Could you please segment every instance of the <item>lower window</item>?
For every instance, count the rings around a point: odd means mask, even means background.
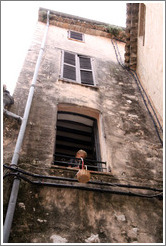
[[[54,164],[60,166],[71,167],[73,166],[69,164],[71,159],[75,157],[77,152],[81,149],[87,152],[87,157],[84,161],[84,163],[87,167],[88,170],[99,171],[106,171],[106,162],[101,162],[99,141],[97,125],[97,120],[94,118],[85,115],[72,112],[58,111],[57,118],[57,129],[55,139],[56,137],[55,145],[54,160]]]

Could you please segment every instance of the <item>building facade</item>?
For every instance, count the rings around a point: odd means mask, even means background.
[[[12,187],[13,177],[19,180],[18,198],[16,204],[9,237],[9,243],[159,243],[163,242],[162,189],[162,146],[155,129],[151,118],[145,105],[136,82],[128,71],[118,64],[117,55],[118,50],[123,56],[125,47],[123,32],[118,30],[118,41],[112,43],[113,33],[108,32],[107,25],[81,18],[51,11],[39,9],[39,18],[33,40],[18,80],[14,95],[15,103],[11,107],[12,112],[23,117],[21,125],[13,118],[4,117],[4,170],[5,174],[4,185],[4,223],[7,223],[7,208]],[[79,183],[76,177],[78,169],[71,165],[71,159],[80,148],[87,152],[85,163],[91,175],[89,183]],[[27,117],[24,112],[29,94],[33,90],[34,92],[22,144],[19,151],[18,163],[12,163],[13,153],[17,154],[15,147],[18,143],[18,134]],[[37,71],[38,58],[42,51],[42,57]],[[42,45],[42,40],[46,33],[46,40]],[[115,53],[115,46],[119,48]]]
[[[163,90],[164,92],[163,83],[163,77],[164,73],[163,68],[163,62],[164,48],[163,44],[164,36],[163,37],[164,31],[164,2],[154,2],[150,3],[146,1],[143,3],[127,3],[127,19],[126,24],[127,32],[127,36],[125,60],[125,64],[136,71],[139,78],[143,87],[149,98],[148,104],[152,104],[152,106],[155,110],[159,121],[159,125],[163,126],[163,103],[164,97]],[[151,110],[152,114],[155,113]]]

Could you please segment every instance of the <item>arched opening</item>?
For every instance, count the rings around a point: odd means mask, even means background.
[[[58,105],[57,117],[56,130],[55,142],[54,161],[54,165],[65,166],[69,166],[70,159],[73,158],[78,150],[82,149],[87,152],[87,157],[85,160],[85,164],[89,170],[98,171],[104,171],[106,168],[104,162],[101,162],[101,156],[99,136],[98,129],[98,117],[99,113],[89,109],[76,106],[62,105]]]

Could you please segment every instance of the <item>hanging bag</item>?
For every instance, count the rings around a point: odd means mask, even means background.
[[[87,166],[85,166],[86,169],[84,169],[84,161],[83,158],[81,158],[82,162],[82,169],[79,170],[76,175],[79,182],[83,183],[87,183],[90,179],[90,172],[87,170]]]

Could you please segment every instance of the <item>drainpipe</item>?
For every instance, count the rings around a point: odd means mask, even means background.
[[[23,118],[16,144],[11,164],[15,169],[17,165],[19,157],[19,153],[21,149],[22,144],[26,128],[32,101],[34,92],[35,85],[37,80],[38,72],[40,65],[42,56],[44,49],[45,44],[49,25],[49,10],[47,13],[47,23],[45,32],[41,46],[36,65],[29,93],[25,109]],[[20,181],[17,177],[15,177],[12,188],[9,202],[5,220],[4,224],[3,237],[3,241],[4,243],[8,243],[9,236],[14,214],[17,199]]]

